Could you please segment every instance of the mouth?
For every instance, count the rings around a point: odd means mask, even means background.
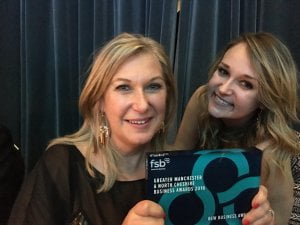
[[[218,105],[223,106],[229,106],[233,107],[235,105],[221,97],[215,93],[213,95],[215,103]]]
[[[126,120],[127,122],[133,125],[144,125],[148,123],[151,119],[149,118],[145,118],[147,119],[138,119]]]

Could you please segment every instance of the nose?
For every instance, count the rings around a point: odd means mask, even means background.
[[[232,86],[232,81],[230,79],[223,81],[219,86],[219,88],[218,89],[221,94],[228,95],[232,94],[233,91]]]
[[[145,94],[143,91],[136,91],[136,93],[134,93],[133,100],[133,104],[132,106],[134,110],[139,112],[142,113],[147,111],[149,105],[147,96]]]

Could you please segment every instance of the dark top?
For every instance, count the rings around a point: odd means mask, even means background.
[[[21,155],[21,152],[16,149],[13,142],[12,136],[9,129],[3,125],[0,125],[0,225],[6,225],[11,209],[19,191],[23,180],[24,172],[24,164],[23,159]]]
[[[145,180],[129,181],[123,182],[117,181],[110,191],[98,193],[96,191],[103,181],[103,175],[94,169],[96,174],[96,178],[91,177],[88,173],[85,167],[85,159],[77,148],[71,145],[55,145],[45,152],[25,181],[18,197],[16,201],[8,224],[15,225],[29,224],[32,225],[38,224],[39,225],[80,224],[97,225],[120,225],[130,209],[139,201],[145,198]]]

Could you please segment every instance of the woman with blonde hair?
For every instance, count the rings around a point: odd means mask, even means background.
[[[19,195],[10,218],[9,224],[50,224],[95,224],[100,225],[121,224],[129,211],[135,204],[139,202],[126,219],[126,223],[133,224],[131,220],[136,220],[136,216],[141,217],[136,221],[154,221],[158,224],[164,222],[164,214],[162,209],[158,204],[148,201],[142,201],[145,197],[145,152],[156,151],[163,149],[166,132],[174,113],[176,100],[175,85],[171,66],[168,58],[160,44],[149,38],[138,35],[124,33],[119,35],[105,45],[95,57],[87,79],[79,99],[79,109],[83,119],[83,124],[79,130],[72,134],[52,140],[39,161],[25,182]],[[145,213],[142,217],[140,212]]]
[[[212,65],[209,75],[209,80],[207,84],[200,87],[195,91],[188,104],[174,144],[180,149],[193,149],[197,148],[206,149],[235,148],[246,148],[255,146],[263,152],[262,178],[261,183],[268,188],[268,198],[271,206],[270,213],[265,215],[266,219],[275,215],[275,224],[288,224],[289,218],[295,219],[296,204],[292,214],[294,200],[293,195],[294,182],[291,167],[291,160],[300,153],[299,144],[299,138],[292,125],[299,122],[298,114],[299,106],[297,71],[296,66],[289,50],[280,40],[268,33],[261,32],[259,33],[247,33],[242,35],[237,39],[229,43]],[[249,217],[245,216],[243,223],[248,224]]]

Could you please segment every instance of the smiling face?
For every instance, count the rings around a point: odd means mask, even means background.
[[[257,75],[254,70],[247,53],[247,48],[245,43],[239,43],[228,50],[221,61],[208,83],[208,111],[213,117],[222,119],[227,126],[241,126],[253,116],[259,104],[258,99],[258,86]]]
[[[111,137],[112,143],[116,146],[118,150],[125,154],[129,154],[140,149],[146,149],[154,135],[160,128],[165,117],[167,93],[167,88],[164,80],[160,63],[153,55],[146,53],[141,53],[130,58],[121,66],[113,77],[111,83],[104,95],[101,107],[105,114],[111,130]]]

